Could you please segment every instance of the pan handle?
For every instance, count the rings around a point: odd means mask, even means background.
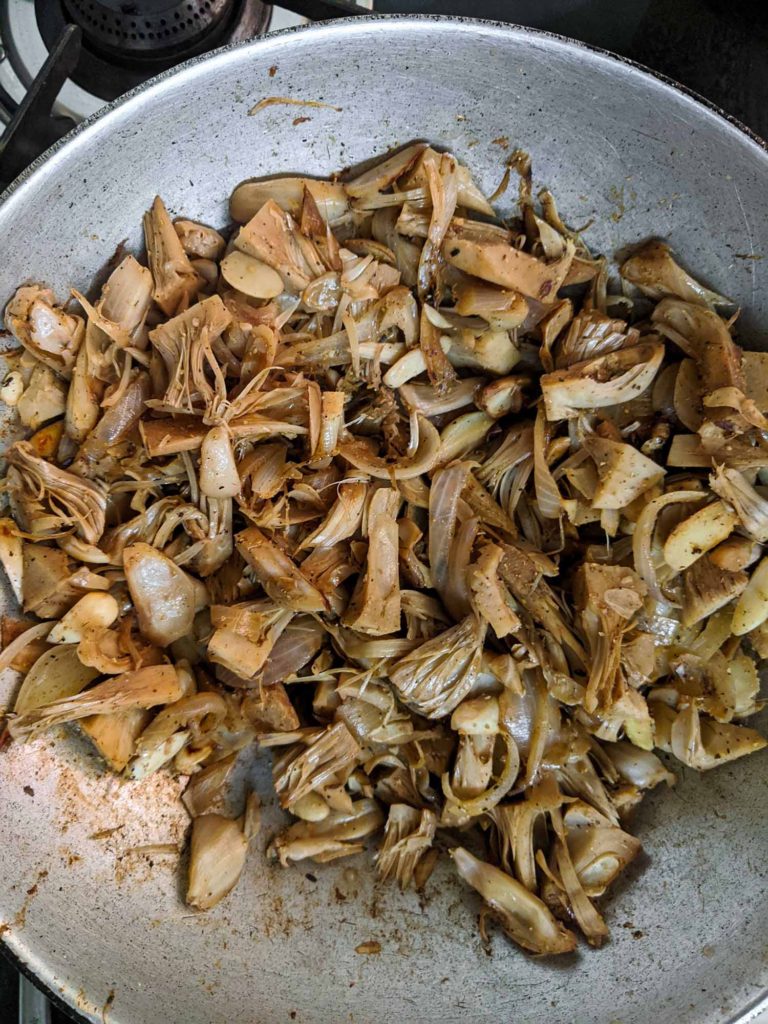
[[[19,1015],[18,1020],[19,1024],[51,1024],[51,1007],[45,995],[24,975],[19,975]]]

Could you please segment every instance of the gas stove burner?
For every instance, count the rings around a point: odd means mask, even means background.
[[[71,77],[73,82],[102,99],[111,100],[156,74],[188,58],[211,50],[225,43],[250,38],[264,33],[268,28],[271,9],[258,0],[106,0],[34,0],[37,24],[44,43],[50,50],[67,24],[78,24],[84,36],[81,57]]]
[[[133,3],[120,2],[120,0],[63,0],[62,5],[70,20],[81,27],[85,43],[104,53],[109,53],[121,58],[131,55],[136,57],[170,55],[193,48],[207,35],[217,33],[223,21],[230,16],[237,5],[236,0],[207,0],[201,3],[143,0]]]

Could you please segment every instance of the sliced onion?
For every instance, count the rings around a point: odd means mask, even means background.
[[[457,521],[458,503],[467,480],[471,464],[464,462],[458,462],[436,472],[433,478],[429,494],[429,560],[433,585],[441,596],[445,593],[448,581],[449,558]]]
[[[65,698],[72,697],[78,694],[99,675],[98,671],[79,662],[76,644],[63,644],[43,653],[27,674],[17,696],[14,710],[16,714],[23,714]],[[22,639],[30,630],[17,639]]]
[[[412,456],[404,458],[398,463],[390,464],[380,457],[373,454],[366,443],[356,438],[343,442],[339,446],[339,454],[352,465],[378,479],[408,480],[431,470],[436,463],[440,452],[440,435],[435,427],[428,419],[418,416],[419,432],[419,446]]]
[[[478,532],[480,523],[479,519],[473,517],[464,521],[457,530],[450,549],[446,586],[442,596],[446,607],[455,621],[459,621],[472,611],[469,588],[467,580],[467,572],[472,555],[472,551]]]
[[[674,363],[665,367],[658,375],[652,387],[652,407],[654,412],[659,414],[670,420],[675,414],[675,405],[674,400],[676,385],[676,381],[680,365],[679,363]]]
[[[696,364],[693,359],[684,359],[679,365],[674,379],[673,398],[674,411],[677,418],[687,429],[694,433],[698,430],[702,422],[702,416],[700,396],[701,392],[701,385]]]
[[[321,624],[308,616],[300,616],[289,625],[275,644],[263,672],[261,681],[263,686],[269,686],[281,681],[296,673],[314,657],[322,645],[325,634]]]
[[[505,729],[501,734],[505,747],[504,765],[498,780],[483,793],[476,797],[465,799],[456,796],[451,789],[450,778],[447,772],[442,775],[441,783],[443,792],[447,800],[458,808],[462,813],[472,817],[485,813],[497,805],[512,788],[517,778],[520,768],[520,756],[517,745],[511,731]]]
[[[653,499],[644,507],[637,520],[632,539],[635,570],[646,583],[652,596],[658,601],[664,600],[657,579],[652,557],[652,543],[656,520],[661,510],[670,504],[700,501],[707,496],[702,491],[683,490],[665,494]]]
[[[8,730],[11,736],[18,738],[30,737],[45,729],[56,725],[81,719],[94,714],[108,714],[134,708],[149,708],[164,704],[172,703],[180,698],[182,692],[178,674],[172,665],[154,665],[131,671],[109,679],[84,692],[61,699],[10,718],[8,724]]]
[[[540,406],[537,412],[533,435],[534,473],[534,484],[538,509],[542,516],[546,519],[559,519],[563,512],[562,498],[556,485],[551,471],[547,462],[546,454],[548,443],[546,418],[542,407]]]
[[[470,452],[480,444],[494,425],[495,421],[483,411],[476,411],[462,414],[445,427],[441,434],[441,443],[438,463],[445,464]]]
[[[11,643],[6,646],[0,655],[0,671],[4,670],[10,666],[21,652],[28,646],[38,640],[47,636],[50,631],[52,623],[48,621],[35,624],[15,638]]]

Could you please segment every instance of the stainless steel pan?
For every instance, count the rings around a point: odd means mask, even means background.
[[[611,903],[612,942],[598,954],[585,949],[566,964],[530,959],[497,938],[488,957],[474,930],[477,903],[443,867],[433,879],[425,905],[414,895],[377,887],[365,857],[335,866],[280,870],[254,854],[235,893],[205,917],[190,912],[180,900],[176,857],[136,847],[180,841],[186,817],[174,800],[179,785],[162,775],[134,785],[104,776],[87,750],[69,736],[11,748],[0,757],[0,914],[7,948],[54,993],[90,1020],[116,1024],[361,1024],[474,1021],[531,1024],[702,1024],[754,1020],[768,985],[768,901],[765,853],[768,848],[768,771],[759,755],[699,779],[684,773],[676,790],[652,794],[637,825],[648,856]],[[768,156],[760,142],[709,108],[636,67],[555,37],[493,24],[406,18],[335,23],[285,34],[216,54],[156,81],[76,133],[14,187],[0,210],[0,300],[5,301],[19,281],[43,278],[63,294],[70,285],[84,289],[119,241],[139,247],[141,215],[158,192],[174,211],[218,225],[227,223],[226,197],[243,177],[287,171],[324,175],[417,137],[426,137],[470,162],[487,192],[498,184],[508,146],[523,145],[533,153],[537,180],[551,186],[567,219],[577,225],[596,219],[587,237],[606,254],[647,235],[665,235],[690,267],[744,305],[743,334],[759,342],[768,310]],[[248,109],[270,94],[325,101],[337,109],[272,106],[249,118]],[[379,956],[358,955],[356,947],[372,939],[382,944]],[[0,706],[11,702],[13,679],[0,681]],[[267,775],[257,765],[252,770],[263,795],[270,793]],[[273,829],[279,813],[269,808],[264,835]]]

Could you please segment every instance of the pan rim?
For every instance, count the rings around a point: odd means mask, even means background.
[[[251,48],[271,48],[285,39],[306,34],[324,35],[342,26],[350,33],[359,31],[372,22],[385,26],[407,24],[416,28],[428,29],[437,24],[468,32],[479,29],[505,36],[539,39],[562,50],[585,54],[606,65],[619,64],[662,86],[671,93],[681,95],[695,106],[701,107],[711,116],[725,123],[729,129],[745,138],[764,158],[768,158],[768,143],[739,119],[699,93],[668,76],[620,54],[561,34],[508,22],[443,15],[397,14],[372,14],[366,16],[343,18],[286,28],[255,39],[232,43],[192,58],[147,80],[88,116],[40,155],[0,194],[0,218],[5,207],[34,183],[33,179],[41,167],[55,159],[75,142],[81,143],[98,131],[108,130],[117,114],[158,89],[171,79],[181,80],[200,64],[224,62],[231,54]]]

